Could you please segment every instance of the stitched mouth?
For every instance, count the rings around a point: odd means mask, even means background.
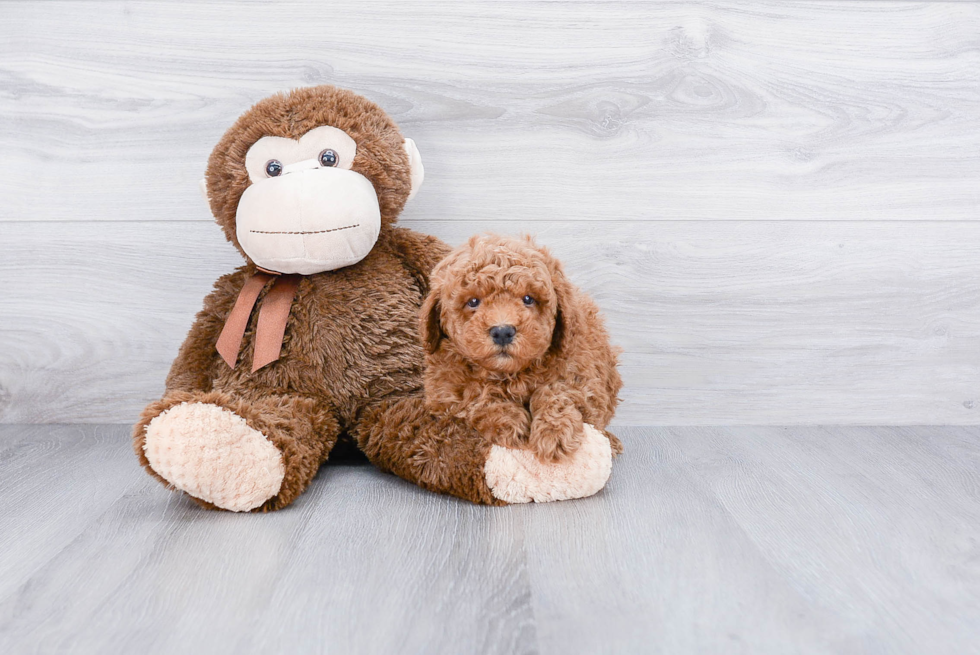
[[[320,234],[334,232],[359,227],[360,223],[352,225],[324,230],[312,231],[270,231],[250,230],[250,233],[285,235],[299,235]]]

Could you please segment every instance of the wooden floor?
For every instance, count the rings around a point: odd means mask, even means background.
[[[124,426],[0,426],[0,653],[159,653],[526,653],[976,653],[980,647],[980,428],[950,428],[622,428],[627,453],[618,460],[608,487],[592,499],[545,505],[484,508],[427,493],[362,463],[328,464],[305,495],[290,509],[266,516],[206,512],[152,480],[136,467]]]

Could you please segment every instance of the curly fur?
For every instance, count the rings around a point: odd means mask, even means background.
[[[558,260],[529,237],[518,239],[486,234],[472,238],[437,265],[430,277],[431,288],[420,313],[420,333],[427,351],[424,381],[426,404],[430,410],[462,419],[500,446],[531,449],[542,462],[566,462],[583,441],[583,421],[603,430],[612,419],[622,384],[617,368],[618,351],[612,347],[595,303],[568,281]],[[511,326],[516,329],[512,343],[500,345],[493,340],[490,330],[496,326]],[[615,452],[622,452],[619,440],[607,432]]]

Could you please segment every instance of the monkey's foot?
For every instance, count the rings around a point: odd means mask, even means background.
[[[250,511],[279,493],[285,472],[282,454],[262,433],[248,426],[245,420],[230,410],[208,403],[185,402],[170,408],[153,419],[147,427],[143,448],[147,459],[154,471],[174,486],[194,497],[230,511]]]
[[[531,451],[511,449],[493,445],[484,467],[485,479],[494,497],[509,503],[546,502],[591,496],[601,490],[610,476],[612,463],[612,451],[609,439],[592,425],[584,424],[585,436],[582,445],[566,463],[541,463]]]

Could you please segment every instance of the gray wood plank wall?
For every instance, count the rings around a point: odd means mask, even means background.
[[[457,243],[476,231],[532,232],[563,258],[574,279],[600,301],[616,341],[624,347],[625,401],[617,421],[634,424],[810,423],[980,424],[980,4],[948,2],[546,2],[542,3],[328,2],[190,4],[137,2],[0,3],[0,422],[128,422],[161,391],[167,367],[213,279],[240,261],[212,221],[196,187],[210,148],[240,112],[273,91],[326,82],[354,89],[383,105],[419,145],[426,165],[427,183],[402,217],[404,224]]]

